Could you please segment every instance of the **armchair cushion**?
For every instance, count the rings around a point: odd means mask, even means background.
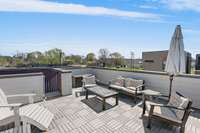
[[[180,121],[180,120],[177,116],[173,109],[167,108],[168,107],[155,106],[154,108],[153,115],[156,115],[163,118],[173,121]]]
[[[83,81],[85,85],[96,84],[96,80],[95,76],[84,76],[83,79]]]
[[[135,88],[139,86],[143,85],[143,80],[139,80],[130,78],[126,78],[125,81],[125,87],[127,88],[133,89],[133,86]],[[137,88],[140,90],[142,90],[142,87],[139,87],[141,88]],[[131,87],[132,88],[130,88],[130,87]]]
[[[189,99],[178,95],[179,94],[173,93],[170,98],[170,100],[168,104],[169,105],[180,108],[186,109],[189,103]],[[182,119],[185,111],[181,110],[175,110],[175,113],[179,119]]]
[[[149,112],[151,107],[151,105],[162,105],[164,104],[160,104],[150,101],[145,101],[146,109],[147,112]]]
[[[159,116],[159,117],[173,121],[180,121],[180,119],[179,119],[174,111],[175,110],[170,108],[164,107],[162,105],[163,104],[158,104],[150,101],[146,101],[146,110],[149,114],[151,106],[152,105],[157,105],[159,106],[155,106],[154,107],[153,114],[151,115]],[[160,107],[159,105],[161,105]]]

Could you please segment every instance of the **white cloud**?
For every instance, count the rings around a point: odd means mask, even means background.
[[[187,28],[189,29],[183,29],[184,32],[192,34],[200,34],[200,30],[191,29]]]
[[[161,3],[165,4],[171,8],[171,9],[182,10],[192,10],[200,12],[200,0],[160,0],[161,2]]]
[[[102,15],[109,16],[124,17],[140,19],[158,19],[161,17],[157,14],[149,13],[136,12],[132,11],[128,11],[116,9],[107,8],[103,7],[97,7],[87,6],[79,4],[63,3],[52,2],[48,1],[38,0],[0,0],[0,11],[11,12],[34,12],[53,13],[61,13],[70,14],[89,15]]]
[[[138,7],[145,9],[157,9],[157,7],[149,5],[141,5]]]

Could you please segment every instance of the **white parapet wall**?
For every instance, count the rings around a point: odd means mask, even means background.
[[[94,67],[92,71],[95,71],[96,77],[104,82],[108,82],[110,80],[115,78],[119,76],[129,77],[141,79],[145,80],[145,85],[153,90],[159,91],[160,92],[165,95],[168,95],[169,91],[169,77],[166,73],[162,72],[156,72],[142,71],[128,72],[124,71],[120,71],[105,69],[94,69]],[[200,76],[194,75],[190,75],[186,74],[188,75],[181,75],[174,77],[173,84],[173,90],[174,92],[177,91],[186,96],[193,100],[193,107],[198,108],[200,109]]]
[[[34,93],[36,94],[36,98],[35,96],[34,101],[38,101],[41,100],[44,95],[44,75],[41,73],[28,73],[26,74],[17,74],[1,75],[0,78],[0,87],[4,92],[6,95],[23,94],[30,93]],[[13,102],[18,103],[18,102],[22,103],[26,103],[28,100],[28,98],[22,98],[16,97],[18,98],[10,99],[9,98],[9,102]]]
[[[98,79],[104,83],[107,83],[111,80],[118,77],[119,76],[130,77],[138,79],[143,79],[145,82],[145,86],[152,89],[153,90],[158,91],[165,95],[168,95],[169,93],[169,77],[167,74],[167,73],[162,72],[142,71],[136,71],[132,72],[128,71],[120,71],[108,69],[98,68],[79,68],[81,69],[76,69],[72,70],[72,74],[84,74],[88,73],[96,75],[97,79]],[[193,107],[198,108],[200,109],[200,75],[191,75],[187,74],[185,75],[181,75],[174,77],[173,84],[173,90],[174,92],[177,91],[186,96],[192,99],[193,103]]]

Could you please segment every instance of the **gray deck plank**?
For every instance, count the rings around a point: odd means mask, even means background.
[[[89,100],[87,104],[83,102],[84,96],[79,97],[75,97],[75,94],[70,96],[61,97],[51,100],[47,101],[45,106],[52,112],[55,114],[55,117],[49,128],[49,130],[45,133],[60,133],[64,132],[71,133],[150,133],[150,130],[146,128],[147,122],[146,118],[141,118],[142,109],[140,105],[134,105],[133,99],[124,97],[120,97],[118,106],[114,106],[115,101],[114,97],[107,100],[107,101],[112,107],[104,111],[96,112],[95,107],[99,111],[101,107],[102,102],[98,101],[95,96],[89,96]],[[153,121],[152,126],[151,132],[156,133],[178,133],[179,129],[171,126],[164,123]],[[186,125],[186,133],[200,133],[200,121],[199,117],[196,117],[191,115]],[[86,105],[90,103],[90,106]]]

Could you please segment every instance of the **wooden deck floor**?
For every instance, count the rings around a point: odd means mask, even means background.
[[[124,97],[120,97],[118,106],[114,106],[116,101],[113,99],[108,99],[106,107],[108,109],[102,112],[102,103],[98,98],[93,96],[89,96],[89,98],[86,102],[85,97],[81,96],[76,98],[74,94],[70,96],[61,97],[51,100],[50,100],[45,103],[45,107],[55,114],[55,117],[49,128],[49,130],[45,133],[151,133],[175,133],[180,130],[175,127],[158,122],[153,122],[151,131],[145,127],[147,122],[145,118],[141,118],[142,107],[138,104],[136,106],[131,98]],[[187,123],[186,128],[186,133],[200,133],[200,114],[195,112],[190,116],[190,117]]]

